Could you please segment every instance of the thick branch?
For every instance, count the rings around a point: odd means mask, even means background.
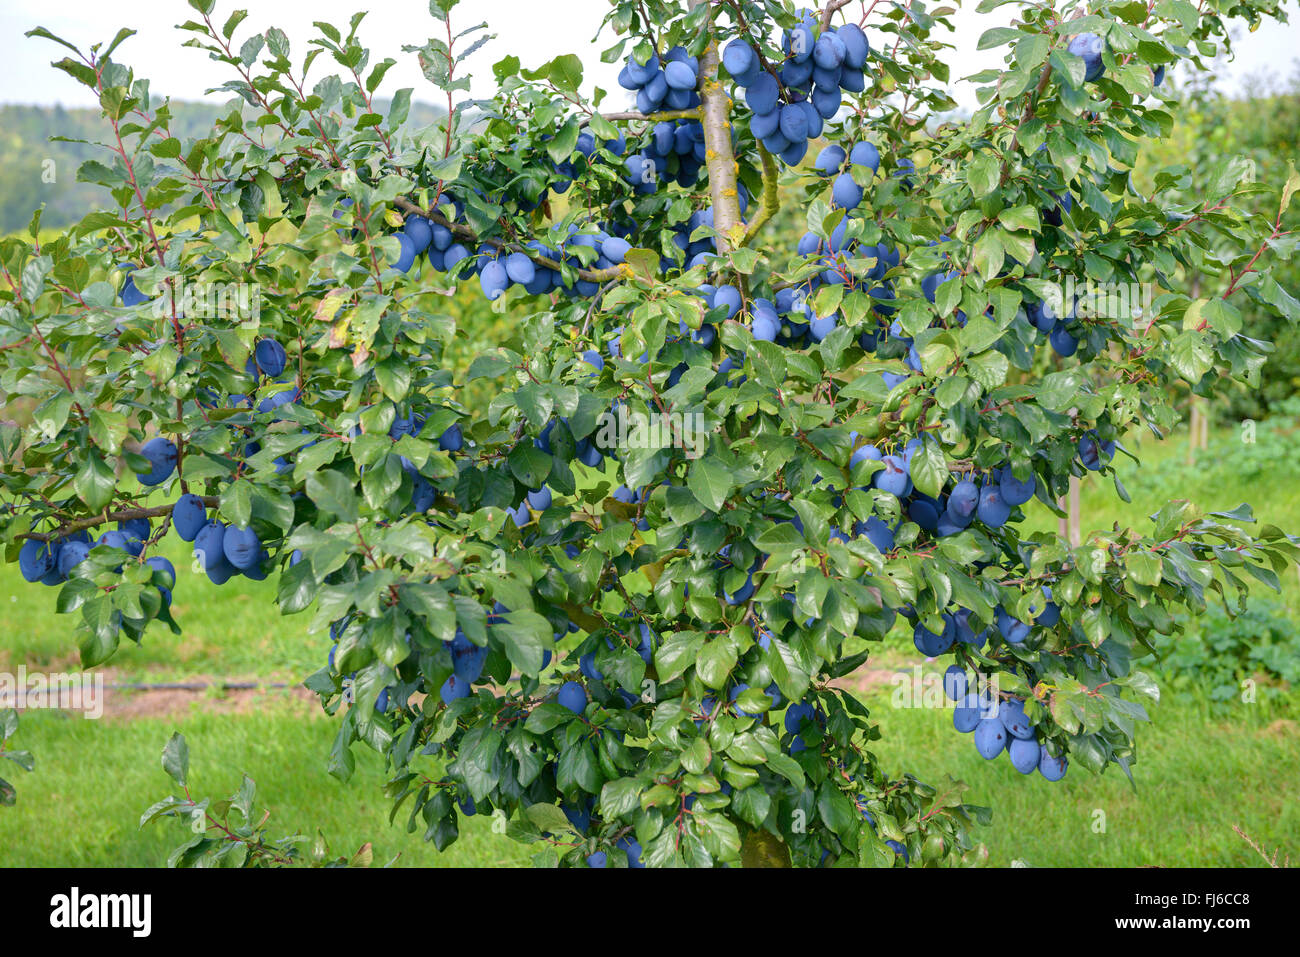
[[[832,0],[822,11],[820,24],[822,32],[829,28],[831,19],[834,13],[848,4],[852,0]]]
[[[749,226],[741,245],[748,246],[754,239],[760,230],[780,209],[780,202],[777,178],[778,172],[774,158],[760,142],[758,148],[763,168],[763,191],[761,209]]]
[[[123,521],[140,518],[151,518],[172,514],[173,503],[145,508],[133,508],[107,512],[70,522],[50,533],[29,532],[18,535],[16,539],[31,539],[44,542],[56,541],[76,532],[98,527],[113,521]],[[206,507],[216,508],[221,500],[216,496],[198,496]]]
[[[688,109],[676,110],[658,111],[648,114],[637,111],[629,111],[600,114],[596,114],[608,121],[642,121],[657,122],[682,119],[700,119],[700,109],[697,107]],[[593,117],[585,117],[580,122],[580,126],[584,127],[590,124]]]

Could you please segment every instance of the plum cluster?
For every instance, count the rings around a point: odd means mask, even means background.
[[[745,38],[732,39],[723,50],[722,63],[736,84],[745,90],[745,102],[752,112],[750,131],[768,152],[778,156],[788,165],[795,166],[805,157],[809,141],[821,136],[824,122],[834,117],[843,104],[842,92],[859,93],[865,89],[865,66],[870,50],[868,38],[855,23],[820,31],[816,13],[804,9],[800,24],[783,32],[782,47],[785,57],[779,67],[767,65],[755,47]]]
[[[522,286],[532,296],[554,291],[568,296],[591,297],[599,291],[599,284],[580,278],[567,284],[561,271],[536,260],[540,258],[569,265],[577,269],[606,269],[622,263],[632,244],[623,236],[601,229],[591,232],[579,232],[577,227],[570,227],[558,247],[547,246],[536,240],[529,240],[522,249],[513,250],[490,244],[479,244],[476,254],[456,239],[450,228],[418,214],[406,216],[402,230],[396,234],[400,245],[400,256],[389,264],[402,272],[408,272],[420,255],[424,255],[430,267],[439,272],[446,272],[454,279],[462,278],[471,267],[478,278],[483,293],[489,301],[495,301],[514,285]],[[586,247],[595,251],[585,258],[576,252],[577,247]]]
[[[899,250],[887,243],[865,244],[849,237],[850,213],[863,199],[863,188],[856,182],[852,169],[860,170],[858,175],[869,180],[879,170],[880,154],[873,144],[861,142],[847,152],[838,146],[829,146],[817,157],[816,168],[824,177],[834,177],[832,193],[836,206],[847,211],[825,239],[810,230],[800,237],[797,252],[823,268],[796,287],[779,289],[772,298],[756,298],[749,311],[750,329],[755,338],[797,348],[821,341],[837,327],[841,318],[837,311],[824,316],[816,316],[809,300],[813,292],[825,285],[839,285],[868,293],[873,299],[873,314],[885,320],[895,312],[891,303],[896,297],[894,285],[885,276],[902,262]],[[860,280],[849,267],[851,259],[872,258],[874,264]],[[875,352],[878,336],[875,330],[863,332],[859,343],[867,352]],[[919,358],[914,357],[916,371],[920,369]]]
[[[953,725],[960,733],[972,733],[976,751],[987,760],[993,760],[1005,751],[1013,767],[1022,774],[1030,774],[1037,770],[1044,779],[1057,783],[1064,777],[1068,766],[1068,758],[1052,753],[1026,715],[1024,700],[1008,696],[995,702],[989,692],[975,693],[968,687],[968,675],[958,664],[949,667],[944,677],[944,693],[957,704],[953,711]]]
[[[674,225],[671,242],[682,255],[686,268],[708,267],[716,256],[716,238],[711,234],[715,221],[715,209],[711,206],[693,211],[685,222]],[[737,183],[737,195],[739,211],[742,217],[747,213],[751,200],[749,191],[743,183]],[[662,269],[672,269],[673,263],[664,256],[661,260]]]
[[[431,269],[458,280],[473,271],[485,296],[492,302],[517,285],[531,295],[553,294],[589,298],[599,291],[598,283],[579,277],[569,281],[545,260],[581,269],[608,270],[623,263],[639,225],[632,219],[581,230],[572,225],[554,244],[533,240],[516,249],[483,243],[473,250],[472,231],[456,225],[465,211],[462,202],[445,191],[436,198],[437,221],[418,214],[407,215],[396,237],[398,250],[387,266],[407,274],[423,255]],[[623,171],[635,195],[655,192],[662,181],[674,181],[685,189],[697,184],[706,156],[703,125],[696,119],[667,118],[650,125],[643,141],[623,161]],[[698,60],[679,46],[642,64],[630,57],[619,78],[625,87],[637,94],[638,108],[644,112],[698,108]],[[557,178],[545,187],[563,194],[581,164],[597,162],[603,150],[619,158],[628,153],[628,143],[621,132],[616,140],[599,141],[589,129],[578,134],[572,157],[558,164],[548,157],[545,161]],[[685,222],[673,226],[673,242],[688,265],[700,265],[717,251],[712,236],[691,237],[700,227],[712,225],[712,209],[698,211]],[[510,201],[524,211],[538,207],[541,201],[511,194]],[[743,185],[739,186],[742,215],[751,198]],[[334,214],[339,219],[353,202],[347,198]],[[660,263],[665,270],[675,265],[665,256]],[[592,255],[575,251],[584,246],[593,250]],[[359,230],[352,229],[349,236],[355,241]]]
[[[161,594],[164,609],[170,607],[176,580],[175,567],[163,556],[142,557],[146,547],[156,539],[148,516],[123,519],[93,540],[84,529],[49,542],[29,538],[20,549],[19,566],[25,580],[56,586],[66,582],[78,567],[92,557],[106,557],[110,564],[119,559],[137,558],[154,571],[152,582]],[[182,540],[193,544],[196,570],[201,569],[214,584],[224,584],[235,576],[264,581],[272,566],[272,556],[253,527],[228,524],[209,516],[208,506],[201,496],[187,492],[180,495],[169,511],[170,526]],[[147,461],[148,470],[136,473],[136,480],[147,489],[161,486],[176,474],[180,454],[175,441],[165,436],[156,436],[143,443],[137,454]],[[272,337],[257,340],[244,369],[255,382],[268,380],[283,384],[288,362],[287,350]],[[300,397],[297,387],[274,392],[257,401],[248,394],[231,394],[230,406],[252,409],[279,419],[279,410]],[[420,513],[433,505],[434,488],[405,457],[401,464],[411,477],[413,488],[410,509]],[[395,440],[404,434],[419,435],[427,416],[415,414],[395,421],[388,434]],[[438,436],[439,449],[456,453],[464,446],[460,425],[453,423]],[[124,304],[139,304],[138,294],[128,276],[121,290]],[[217,408],[223,400],[209,389],[198,397],[204,408]],[[124,619],[118,614],[119,623],[134,634],[141,633],[146,622]],[[245,458],[261,450],[255,440],[241,444]],[[275,459],[276,470],[282,472],[293,467],[286,457]],[[302,555],[294,551],[289,564],[296,564]],[[125,553],[99,552],[101,548]]]
[[[689,188],[698,181],[706,156],[703,125],[697,120],[659,120],[651,129],[651,134],[642,150],[627,157],[625,164],[629,183],[637,194],[650,194],[656,192],[661,181],[671,176],[682,188]]]
[[[32,539],[25,541],[19,553],[19,569],[26,582],[55,586],[65,583],[76,568],[89,558],[92,550],[99,546],[124,552],[129,556],[139,558],[153,533],[148,518],[139,517],[119,521],[116,528],[104,532],[93,541],[87,531],[81,530],[48,542]],[[162,557],[150,557],[144,562],[164,577],[161,589],[165,605],[170,605],[175,579],[175,570],[170,561]]]
[[[1068,311],[1061,315],[1051,302],[1041,301],[1030,301],[1024,307],[1025,318],[1058,355],[1065,358],[1075,355],[1083,342],[1086,332],[1078,316],[1078,301],[1069,304]]]
[[[202,501],[193,495],[184,494],[173,507],[173,523],[182,539],[193,543],[193,553],[196,561],[214,584],[222,585],[238,574],[254,580],[265,580],[271,556],[255,531],[251,527],[228,524],[214,518],[209,520]],[[178,522],[178,516],[186,521],[184,527]]]
[[[661,180],[671,176],[683,187],[690,187],[697,181],[706,157],[703,126],[697,119],[665,119],[653,124],[645,148],[627,157],[625,164],[628,180],[636,193],[649,194],[656,191]],[[701,102],[697,89],[699,78],[699,60],[677,45],[661,57],[656,53],[644,64],[630,56],[619,75],[619,84],[636,95],[636,108],[646,116],[656,112],[695,109]]]
[[[1055,626],[1060,621],[1060,608],[1050,600],[1050,588],[1045,588],[1047,600],[1042,611],[1037,613],[1032,622],[1023,622],[1013,617],[1000,605],[995,609],[993,625],[979,632],[975,631],[971,620],[972,610],[960,607],[951,612],[945,612],[940,616],[943,622],[942,632],[936,634],[920,621],[910,608],[903,609],[904,617],[914,621],[913,634],[914,644],[919,652],[929,658],[935,658],[950,651],[959,643],[981,650],[995,632],[1007,645],[1020,646],[1030,637],[1034,626],[1049,628]]]
[[[638,841],[631,835],[626,835],[616,840],[615,849],[625,852],[628,868],[645,868],[642,858],[642,848]],[[605,851],[599,850],[586,857],[587,866],[594,868],[607,868],[607,856]]]
[[[653,53],[645,63],[638,62],[634,55],[629,57],[618,76],[619,86],[635,94],[637,110],[646,115],[663,110],[687,110],[699,105],[700,99],[696,91],[699,83],[699,61],[682,46],[675,46],[662,56]]]
[[[244,369],[245,374],[254,381],[254,392],[264,386],[290,386],[282,389],[276,388],[256,400],[253,394],[236,393],[229,396],[230,407],[249,409],[269,416],[273,422],[285,419],[283,408],[301,399],[301,391],[286,372],[288,358],[285,348],[273,338],[267,337],[257,341]],[[160,484],[170,476],[175,466],[174,458],[166,446],[161,446],[161,454],[167,455],[161,467],[156,465],[150,474],[136,476],[143,484],[150,485]],[[222,404],[222,397],[212,389],[200,389],[197,401],[204,409],[216,409]],[[250,458],[261,451],[261,444],[251,439],[242,446],[243,458]],[[274,462],[277,473],[285,473],[293,467],[287,457],[280,456]],[[253,432],[250,426],[241,429],[247,437]],[[145,454],[148,444],[140,451]]]
[[[854,452],[854,461],[870,460],[882,462],[885,467],[873,475],[873,485],[898,497],[907,516],[924,530],[937,537],[955,535],[966,529],[976,520],[989,529],[996,529],[1006,525],[1013,509],[1030,501],[1037,492],[1037,480],[1032,473],[1024,480],[1018,479],[1009,464],[981,475],[973,474],[952,477],[947,488],[936,497],[926,495],[913,488],[907,474],[911,457],[883,455],[875,446],[865,445]]]
[[[847,291],[855,290],[867,293],[873,300],[872,312],[879,320],[887,320],[895,311],[891,303],[896,297],[894,285],[885,276],[901,262],[900,250],[886,243],[862,244],[847,237],[848,221],[846,216],[825,240],[811,231],[800,237],[798,253],[817,262],[823,268],[796,287],[779,289],[771,299],[756,298],[750,312],[750,330],[757,340],[776,342],[794,349],[822,341],[837,328],[842,318],[838,310],[821,317],[815,313],[809,298],[817,289],[829,285],[842,285]],[[862,332],[858,341],[865,351],[874,352],[878,342],[878,332],[874,329]],[[850,268],[850,260],[870,257],[874,262],[863,278],[857,277]],[[915,369],[921,368],[917,357]]]

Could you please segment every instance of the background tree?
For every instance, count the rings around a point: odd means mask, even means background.
[[[452,0],[432,0],[436,37],[413,48],[429,80],[447,92],[447,116],[430,127],[409,124],[411,90],[374,105],[390,60],[374,61],[359,39],[361,14],[295,52],[281,30],[241,37],[242,12],[215,19],[213,0],[191,0],[190,43],[232,68],[227,88],[257,114],[231,109],[199,140],[173,136],[170,106],[113,56],[130,31],[88,51],[72,50],[57,66],[97,91],[110,135],[79,175],[112,191],[114,208],[89,213],[55,241],[4,240],[0,334],[5,400],[33,402],[30,426],[0,425],[5,538],[28,580],[60,587],[59,608],[77,616],[87,667],[174,622],[175,568],[150,550],[170,530],[195,543],[196,567],[214,581],[277,575],[279,609],[334,640],[327,663],[306,681],[340,722],[329,770],[346,778],[356,744],[384,752],[394,771],[386,793],[439,848],[455,840],[462,814],[499,814],[542,864],[892,863],[978,861],[961,786],[886,777],[869,748],[882,731],[853,695],[835,685],[903,615],[922,655],[949,659],[955,724],[984,755],[1058,781],[1068,767],[1130,769],[1152,679],[1137,665],[1180,608],[1242,607],[1248,575],[1270,584],[1297,554],[1297,542],[1272,525],[1251,532],[1249,507],[1209,514],[1173,501],[1145,527],[1096,531],[1078,545],[1020,528],[1027,507],[1054,508],[1073,476],[1106,471],[1134,428],[1166,434],[1178,417],[1170,396],[1181,381],[1208,393],[1258,376],[1266,347],[1242,334],[1241,298],[1272,304],[1270,271],[1299,177],[1252,183],[1239,157],[1219,157],[1193,198],[1185,168],[1140,193],[1131,176],[1143,142],[1172,128],[1152,71],[1215,53],[1228,16],[1281,16],[1275,3],[1032,5],[980,42],[1006,51],[1004,68],[975,76],[981,108],[966,123],[926,128],[925,117],[952,108],[938,28],[947,11],[831,2],[824,10],[792,11],[777,2],[616,2],[606,18],[636,110],[611,110],[580,93],[581,61],[567,55],[530,70],[510,56],[493,67],[501,91],[468,123],[460,65],[483,28],[461,29]],[[454,374],[457,327],[445,293],[471,276],[509,321],[500,343]],[[1063,277],[1158,284],[1162,292],[1142,320],[1078,314],[1058,297]],[[1194,299],[1173,289],[1176,273],[1203,271],[1219,234],[1235,236],[1228,286]],[[671,415],[670,428],[633,439],[608,430],[619,414]],[[802,216],[802,236],[781,232],[783,195]],[[1256,213],[1238,203],[1268,188],[1272,202]]]
[[[1297,158],[1294,139],[1290,132],[1300,118],[1300,95],[1295,74],[1275,90],[1256,84],[1249,89],[1249,108],[1225,96],[1205,75],[1192,74],[1180,91],[1181,107],[1173,134],[1156,142],[1139,171],[1142,183],[1150,183],[1164,167],[1185,167],[1192,172],[1192,187],[1200,186],[1200,178],[1212,172],[1215,159],[1228,154],[1242,157],[1259,185],[1284,181]],[[1196,446],[1204,448],[1204,431],[1213,417],[1235,421],[1266,418],[1295,393],[1300,377],[1300,340],[1295,323],[1300,314],[1293,291],[1300,285],[1293,255],[1297,220],[1294,208],[1286,210],[1282,219],[1283,234],[1269,243],[1275,263],[1274,282],[1264,283],[1240,300],[1244,331],[1253,338],[1270,344],[1270,354],[1257,386],[1228,388],[1218,404],[1204,411]],[[1197,299],[1200,285],[1223,289],[1232,278],[1227,265],[1245,248],[1243,238],[1228,234],[1215,237],[1216,249],[1208,259],[1206,274],[1188,272],[1182,279],[1181,289]],[[1272,198],[1267,187],[1242,195],[1240,202],[1254,213],[1268,214]],[[1199,398],[1196,408],[1206,407],[1205,397]]]

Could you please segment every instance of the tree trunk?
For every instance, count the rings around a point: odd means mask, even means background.
[[[710,41],[700,58],[701,121],[703,127],[710,192],[714,215],[714,228],[718,231],[717,252],[724,256],[739,244],[743,236],[737,185],[737,164],[732,150],[731,99],[718,80],[719,54],[712,21],[709,22]],[[692,9],[708,0],[692,0]]]

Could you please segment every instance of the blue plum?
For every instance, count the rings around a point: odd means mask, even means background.
[[[983,718],[976,727],[974,734],[974,741],[977,751],[987,760],[991,760],[1003,751],[1006,746],[1008,736],[1006,730],[1001,721],[996,718]]]
[[[137,474],[140,483],[147,486],[155,486],[161,484],[169,478],[175,470],[178,459],[178,451],[176,445],[169,439],[159,436],[145,443],[139,451],[149,462],[151,466],[150,472]]]
[[[557,695],[557,700],[559,704],[576,714],[582,714],[587,704],[587,694],[585,688],[576,681],[568,681],[561,686]]]

